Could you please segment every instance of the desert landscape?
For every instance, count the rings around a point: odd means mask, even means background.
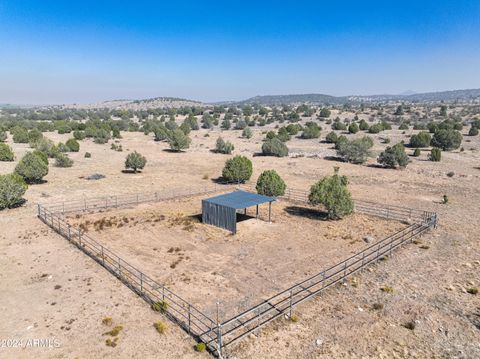
[[[43,182],[29,185],[23,206],[2,211],[1,259],[2,263],[2,308],[6,309],[0,336],[23,338],[38,337],[55,338],[60,344],[47,350],[39,348],[1,348],[7,356],[31,357],[33,349],[37,357],[82,357],[118,355],[135,357],[162,356],[192,357],[203,355],[194,351],[195,340],[161,314],[153,312],[148,305],[104,269],[36,218],[36,203],[51,203],[97,197],[210,185],[221,175],[225,161],[235,155],[244,155],[253,162],[253,177],[246,182],[253,184],[264,170],[275,169],[290,188],[307,190],[318,180],[331,174],[335,165],[349,180],[348,187],[354,198],[437,212],[439,217],[439,226],[383,261],[295,310],[297,321],[281,319],[273,322],[229,349],[229,357],[304,357],[475,357],[479,352],[479,300],[473,289],[479,286],[479,246],[475,220],[480,198],[479,136],[468,136],[468,126],[464,126],[461,150],[443,151],[440,163],[429,160],[429,147],[416,158],[408,145],[409,163],[405,168],[390,169],[377,165],[376,158],[390,143],[408,142],[419,130],[400,130],[397,124],[377,134],[325,129],[327,119],[318,120],[315,114],[294,123],[303,126],[315,120],[322,128],[320,136],[312,139],[301,138],[301,132],[287,141],[289,153],[286,157],[258,155],[268,131],[280,132],[275,122],[262,127],[252,126],[252,138],[242,137],[242,130],[211,128],[191,131],[191,145],[182,151],[171,152],[168,141],[155,141],[154,133],[121,132],[121,137],[100,145],[91,139],[80,140],[80,151],[67,153],[74,165],[65,169],[51,164]],[[292,283],[344,258],[366,245],[365,236],[378,240],[404,227],[401,222],[384,220],[358,214],[331,222],[315,215],[304,215],[309,206],[281,200],[273,204],[273,223],[265,222],[267,208],[261,208],[260,219],[250,218],[239,223],[236,235],[200,222],[202,196],[144,205],[93,214],[67,215],[67,220],[186,298],[209,314],[215,315],[215,301],[221,301],[221,318],[225,318]],[[337,159],[334,144],[325,143],[325,136],[333,131],[350,139],[368,136],[373,139],[372,153],[364,164],[353,164]],[[23,155],[32,150],[29,144],[15,143],[10,135],[5,141],[15,152],[15,161],[0,163],[2,173],[12,173]],[[147,158],[146,166],[137,173],[124,170],[125,155],[137,151]],[[116,348],[105,345],[107,326],[101,322],[106,318],[123,327]],[[372,126],[371,115],[361,114],[332,108],[331,117],[341,116],[346,121],[359,121],[363,118]],[[230,155],[215,152],[216,141],[219,136],[236,147]],[[65,143],[73,134],[42,133],[55,143]],[[169,328],[160,336],[152,324],[161,319]],[[460,106],[451,112],[463,112],[476,106]],[[175,121],[181,125],[186,116],[178,115]],[[122,147],[122,151],[112,149],[111,143]],[[129,222],[118,226],[127,217]],[[382,291],[387,286],[392,292]]]

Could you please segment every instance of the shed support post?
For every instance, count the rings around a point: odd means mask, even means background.
[[[271,223],[271,202],[269,202],[269,223]]]
[[[256,218],[258,218],[259,214],[259,205],[256,205]]]

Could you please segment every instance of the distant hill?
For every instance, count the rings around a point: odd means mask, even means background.
[[[374,95],[366,96],[362,95],[356,96],[333,96],[322,94],[279,95],[256,96],[242,101],[236,102],[237,105],[253,104],[274,105],[286,104],[291,105],[303,103],[320,104],[318,105],[335,104],[358,103],[375,103],[393,101],[420,102],[438,102],[443,101],[447,102],[460,101],[480,100],[480,89],[467,89],[465,90],[458,90],[437,92],[421,93],[411,93],[411,91],[404,94],[396,95]]]
[[[197,106],[204,106],[203,102],[179,98],[169,97],[159,97],[155,98],[138,100],[130,100],[126,99],[118,100],[112,100],[91,104],[79,104],[63,105],[64,108],[93,109],[115,109],[138,110],[145,110],[153,108],[175,108]]]

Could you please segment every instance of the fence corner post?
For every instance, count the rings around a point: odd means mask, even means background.
[[[220,323],[217,323],[217,350],[218,358],[222,359],[223,358],[222,353],[222,327]]]

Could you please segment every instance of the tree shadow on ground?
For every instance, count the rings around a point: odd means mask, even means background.
[[[323,159],[325,160],[339,162],[345,162],[341,157],[335,156],[324,156]]]
[[[141,170],[137,170],[136,173],[134,170],[130,169],[125,169],[121,171],[122,173],[127,174],[135,174],[142,173],[142,171]]]
[[[314,208],[295,206],[289,206],[284,208],[284,211],[291,215],[317,220],[328,220],[328,213],[322,210]]]

